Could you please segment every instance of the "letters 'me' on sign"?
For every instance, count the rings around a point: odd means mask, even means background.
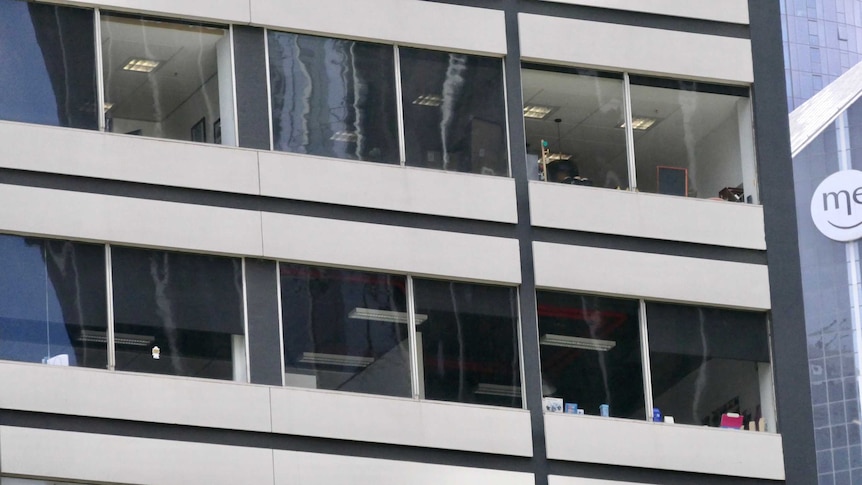
[[[862,171],[854,170],[845,170],[834,173],[822,181],[813,194],[811,202],[811,216],[817,228],[828,238],[838,241],[852,241],[862,238]]]

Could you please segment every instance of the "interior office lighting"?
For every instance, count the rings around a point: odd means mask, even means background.
[[[106,113],[112,109],[114,105],[114,103],[110,102],[105,102],[103,108],[105,113]]]
[[[540,338],[540,344],[545,345],[563,347],[600,351],[608,351],[617,345],[615,341],[567,336],[552,334],[546,334]]]
[[[355,142],[358,140],[358,136],[355,132],[343,131],[336,131],[329,139],[334,141],[349,142]]]
[[[160,65],[160,61],[150,59],[136,58],[132,58],[123,66],[123,70],[136,72],[149,73],[156,69]]]
[[[303,352],[302,356],[298,361],[302,363],[313,364],[338,365],[352,367],[366,367],[374,362],[374,358],[370,357],[333,354],[309,352]]]
[[[521,387],[519,386],[502,385],[486,383],[479,383],[475,392],[475,394],[480,394],[496,396],[521,398]]]
[[[357,307],[352,310],[348,313],[348,317],[354,319],[358,319],[378,321],[392,323],[399,323],[406,324],[410,321],[408,313],[404,312],[385,310],[380,310]],[[427,320],[428,315],[424,314],[415,314],[416,326]]]
[[[652,127],[658,120],[654,118],[644,117],[632,117],[632,128],[635,130],[645,131]],[[622,129],[626,126],[624,122],[617,126]]]
[[[443,100],[441,95],[434,94],[425,94],[417,97],[412,103],[413,104],[424,106],[440,106]]]
[[[146,346],[150,346],[154,341],[156,337],[142,335],[115,333],[114,338],[115,345]],[[107,333],[99,331],[83,330],[78,338],[78,340],[82,342],[103,343],[107,343]]]
[[[543,119],[549,115],[555,108],[545,106],[535,105],[526,105],[523,110],[523,114],[525,118],[538,119]]]

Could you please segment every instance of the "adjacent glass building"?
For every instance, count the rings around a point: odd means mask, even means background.
[[[0,193],[0,484],[422,484],[583,485],[780,483],[810,485],[816,476],[792,182],[783,104],[779,4],[757,0],[729,0],[713,3],[572,0],[531,2],[391,0],[188,0],[156,4],[145,0],[52,1],[0,0]]]

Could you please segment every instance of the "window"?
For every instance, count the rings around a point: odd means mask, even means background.
[[[753,195],[753,149],[749,99],[745,89],[631,76],[631,104],[638,191],[703,198],[717,198],[740,202]]]
[[[275,150],[330,157],[490,175],[509,176],[502,66],[501,59],[298,34],[268,31],[267,37],[272,115],[272,143]]]
[[[246,377],[242,267],[240,259],[118,247],[111,247],[114,320],[114,335],[117,370],[244,381]]]
[[[103,246],[7,235],[0,235],[0,359],[56,365],[107,368],[107,329],[105,259]]]
[[[531,178],[568,184],[740,202],[757,203],[751,110],[747,88],[565,68],[558,68],[528,64],[522,69],[526,139]]]
[[[516,290],[512,288],[411,278],[404,276],[280,263],[280,275],[285,371],[285,384],[290,386],[504,406],[521,407],[520,365],[516,305]],[[412,320],[408,311],[411,300],[416,307]]]
[[[0,67],[0,119],[65,127],[98,129],[94,23],[92,11],[16,0],[0,0],[0,56],[3,60]]]
[[[768,338],[765,319],[762,313],[647,302],[646,309],[649,330],[650,360],[654,406],[660,409],[664,415],[672,415],[677,423],[700,425],[720,426],[723,413],[736,413],[742,416],[745,429],[753,428],[775,432],[775,422],[771,403],[772,385]]]
[[[273,147],[277,150],[347,159],[399,164],[398,130],[393,47],[389,46],[360,42],[269,31],[268,35],[273,137]]]
[[[654,411],[676,423],[721,427],[724,414],[737,419],[744,429],[775,432],[774,403],[766,317],[763,313],[575,294],[539,291],[537,296],[543,395],[547,408],[573,413],[640,419],[655,419]],[[648,332],[648,352],[642,342],[643,332]]]
[[[618,189],[629,189],[625,131],[623,127],[625,120],[624,86],[622,76],[582,70],[567,70],[560,72],[525,68],[522,72],[524,99],[524,119],[527,137],[528,162],[531,169],[530,178],[566,183]],[[542,157],[543,147],[548,155]]]
[[[209,143],[235,144],[230,50],[230,41],[225,28],[198,24],[152,19],[127,15],[102,13],[101,18],[102,71],[105,89],[105,130],[112,132]]]
[[[505,102],[503,88],[502,64],[500,59],[401,47],[399,51],[401,72],[406,154],[406,165],[462,172],[509,176],[506,143]]]
[[[537,293],[543,396],[561,399],[572,410],[577,409],[588,415],[600,415],[600,407],[607,404],[610,417],[644,419],[645,398],[644,394],[640,331],[637,300],[631,300],[541,291]]]
[[[419,368],[420,396],[428,399],[516,407],[521,407],[520,363],[518,346],[519,334],[517,323],[517,291],[512,288],[421,279],[415,278],[414,282],[416,317],[416,333]]]
[[[406,397],[411,396],[409,334],[406,294],[406,277],[355,271],[312,267],[281,263],[280,268],[285,371],[285,384],[289,386],[350,391]]]

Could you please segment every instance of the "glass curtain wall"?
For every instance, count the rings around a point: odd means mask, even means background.
[[[18,0],[0,0],[0,86],[0,119],[73,128],[98,129],[97,90],[94,21],[94,11]]]
[[[119,14],[101,13],[102,74],[104,78],[105,130],[111,132],[207,143],[235,145],[233,130],[234,125],[230,41],[226,28]]]
[[[119,247],[111,247],[116,370],[231,380],[245,380],[245,357],[242,264],[240,259]]]
[[[0,234],[0,359],[53,365],[107,368],[107,326],[105,261],[104,246],[65,241],[40,239]]]

